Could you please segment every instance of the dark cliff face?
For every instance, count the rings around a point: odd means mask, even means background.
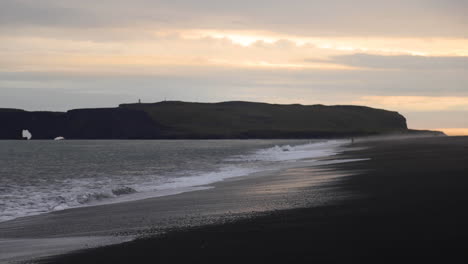
[[[61,112],[30,112],[0,111],[0,139],[21,139],[22,130],[26,129],[31,132],[33,139],[53,139],[60,136],[71,139],[144,139],[156,137],[159,133],[159,127],[155,123],[145,112],[128,109],[112,108],[104,109],[86,109],[72,110],[65,113]]]
[[[25,129],[31,132],[36,132],[35,139],[48,139],[58,137],[63,131],[63,126],[65,123],[65,114],[58,112],[32,112],[20,111],[0,110],[0,139],[22,139],[22,130]]]
[[[111,108],[107,109],[88,109],[72,110],[67,113],[67,124],[65,138],[88,139],[149,139],[157,137],[160,133],[160,128],[145,112],[136,110],[119,108]]]
[[[203,103],[171,102],[161,102],[152,104],[133,104],[121,105],[120,108],[135,109],[145,111],[157,122],[168,128],[162,133],[168,137],[177,138],[302,138],[325,137],[338,137],[403,132],[407,131],[406,120],[402,115],[395,112],[358,106],[332,106],[314,105],[310,106],[296,105],[277,105],[261,103],[243,102]]]
[[[21,139],[21,133],[24,128],[32,133],[33,139],[51,139],[60,136],[70,139],[144,139],[185,138],[189,139],[228,138],[308,138],[341,137],[395,133],[408,133],[405,117],[395,112],[358,106],[331,106],[315,105],[311,106],[295,105],[275,105],[262,103],[240,102],[228,102],[211,104],[205,103],[170,102],[161,102],[153,104],[128,104],[115,108],[89,109],[79,109],[66,112],[30,112],[13,109],[0,109],[0,139]]]

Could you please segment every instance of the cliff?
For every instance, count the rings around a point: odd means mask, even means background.
[[[146,113],[129,109],[117,108],[104,108],[100,109],[79,109],[66,112],[37,112],[15,111],[0,109],[0,139],[22,139],[22,130],[26,129],[31,132],[33,139],[53,139],[59,136],[65,137],[67,139],[149,139],[156,138],[159,134],[158,126],[151,119]]]
[[[71,110],[67,112],[31,112],[15,109],[0,109],[0,139],[20,139],[22,130],[27,128],[32,134],[34,139],[51,139],[60,136],[70,139],[217,139],[240,138],[317,138],[340,137],[386,134],[393,133],[409,133],[405,118],[396,112],[359,106],[285,105],[245,102],[198,103],[170,101],[150,104],[123,104],[116,108],[86,109]]]

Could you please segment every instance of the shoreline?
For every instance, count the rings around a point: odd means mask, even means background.
[[[119,203],[72,208],[39,215],[24,217],[0,223],[0,237],[5,243],[9,238],[8,254],[14,255],[16,249],[17,256],[13,260],[29,260],[32,255],[30,251],[36,250],[36,246],[39,242],[46,243],[38,257],[54,255],[68,251],[86,249],[92,244],[96,247],[125,242],[130,238],[145,237],[176,229],[190,228],[209,224],[224,223],[247,218],[262,214],[269,211],[305,206],[309,203],[324,203],[334,200],[338,194],[324,190],[322,182],[341,176],[332,170],[318,170],[308,162],[301,162],[292,167],[278,170],[259,172],[245,176],[229,178],[209,185],[210,189]],[[304,187],[314,188],[318,191],[308,195],[301,193]],[[60,252],[53,248],[62,239],[64,251]],[[307,178],[302,170],[306,170],[317,175],[314,179]],[[27,239],[21,246],[18,242]],[[334,158],[327,155],[326,159]],[[71,238],[77,238],[74,242]],[[297,203],[302,200],[302,204]]]
[[[164,235],[134,241],[122,244],[82,251],[43,260],[43,263],[150,263],[158,262],[169,263],[189,261],[213,261],[216,256],[230,256],[225,262],[252,261],[262,260],[317,261],[321,263],[397,263],[436,261],[453,262],[468,258],[468,213],[465,208],[468,203],[468,137],[446,137],[380,142],[359,143],[359,146],[370,146],[369,150],[353,150],[343,153],[342,157],[362,158],[368,155],[372,160],[359,162],[328,165],[322,169],[335,169],[355,173],[332,184],[334,188],[359,195],[335,203],[316,206],[305,206],[295,209],[273,211],[266,215],[243,219],[229,223],[203,226],[172,231]],[[299,174],[308,174],[303,170]],[[310,189],[303,194],[311,193]]]
[[[197,174],[186,176],[173,178],[168,181],[159,183],[159,185],[150,184],[153,188],[148,188],[142,185],[136,187],[128,182],[115,188],[129,188],[130,192],[123,195],[115,194],[113,189],[108,189],[94,190],[88,193],[85,190],[80,193],[74,193],[77,197],[81,194],[83,196],[90,195],[89,202],[78,203],[69,197],[60,204],[56,204],[53,208],[49,206],[48,211],[21,212],[12,218],[2,219],[0,223],[11,221],[19,218],[39,215],[78,208],[106,205],[118,203],[122,203],[167,196],[211,188],[218,182],[222,182],[231,178],[235,179],[237,178],[248,177],[255,174],[267,174],[293,167],[297,167],[308,166],[307,162],[308,158],[302,161],[298,161],[295,165],[287,160],[281,160],[281,165],[271,164],[274,167],[269,167],[261,164],[253,167],[249,167],[244,170],[239,170],[234,173],[226,169],[235,167],[242,168],[242,166],[229,164],[229,156],[225,165],[218,168],[220,170],[206,171],[193,171]],[[302,143],[294,146],[299,147],[310,145],[321,148],[322,144],[329,145],[328,150],[329,153],[321,153],[322,156],[311,156],[311,160],[319,160],[323,157],[333,155],[340,152],[348,143],[344,140],[314,140],[308,140],[310,143]],[[194,182],[187,184],[183,179],[192,180],[199,179],[203,182]],[[165,185],[171,185],[171,183],[177,187],[167,187],[159,188]],[[269,148],[260,148],[255,151],[269,150]],[[94,199],[94,195],[100,198]],[[171,139],[167,142],[173,142]],[[256,155],[254,154],[245,154],[248,155]],[[288,153],[281,153],[286,155]]]

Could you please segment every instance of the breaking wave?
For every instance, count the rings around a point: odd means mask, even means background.
[[[8,195],[0,195],[0,221],[10,220],[18,217],[38,214],[70,208],[134,200],[167,195],[208,188],[207,185],[230,178],[245,176],[258,172],[287,168],[297,166],[296,162],[313,162],[320,158],[336,154],[345,141],[335,140],[336,141],[307,142],[298,145],[290,144],[280,144],[265,148],[248,150],[240,154],[227,155],[218,160],[212,153],[212,162],[196,169],[191,165],[192,159],[180,160],[158,174],[146,174],[134,176],[132,171],[121,171],[122,175],[115,175],[108,177],[91,176],[78,179],[69,179],[61,181],[49,188],[30,186],[25,195],[24,188],[12,186]],[[165,168],[163,164],[146,164],[146,166],[157,166]],[[194,155],[198,155],[195,150]]]

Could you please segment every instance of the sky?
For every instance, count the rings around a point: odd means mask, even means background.
[[[113,107],[121,103],[172,100],[211,102],[239,100],[286,104],[356,104],[397,111],[407,118],[409,127],[419,129],[442,129],[451,135],[468,133],[468,0],[397,0],[389,1],[367,0],[342,1],[288,0],[229,0],[79,0],[1,0],[0,5],[0,107],[60,111],[76,108]]]

